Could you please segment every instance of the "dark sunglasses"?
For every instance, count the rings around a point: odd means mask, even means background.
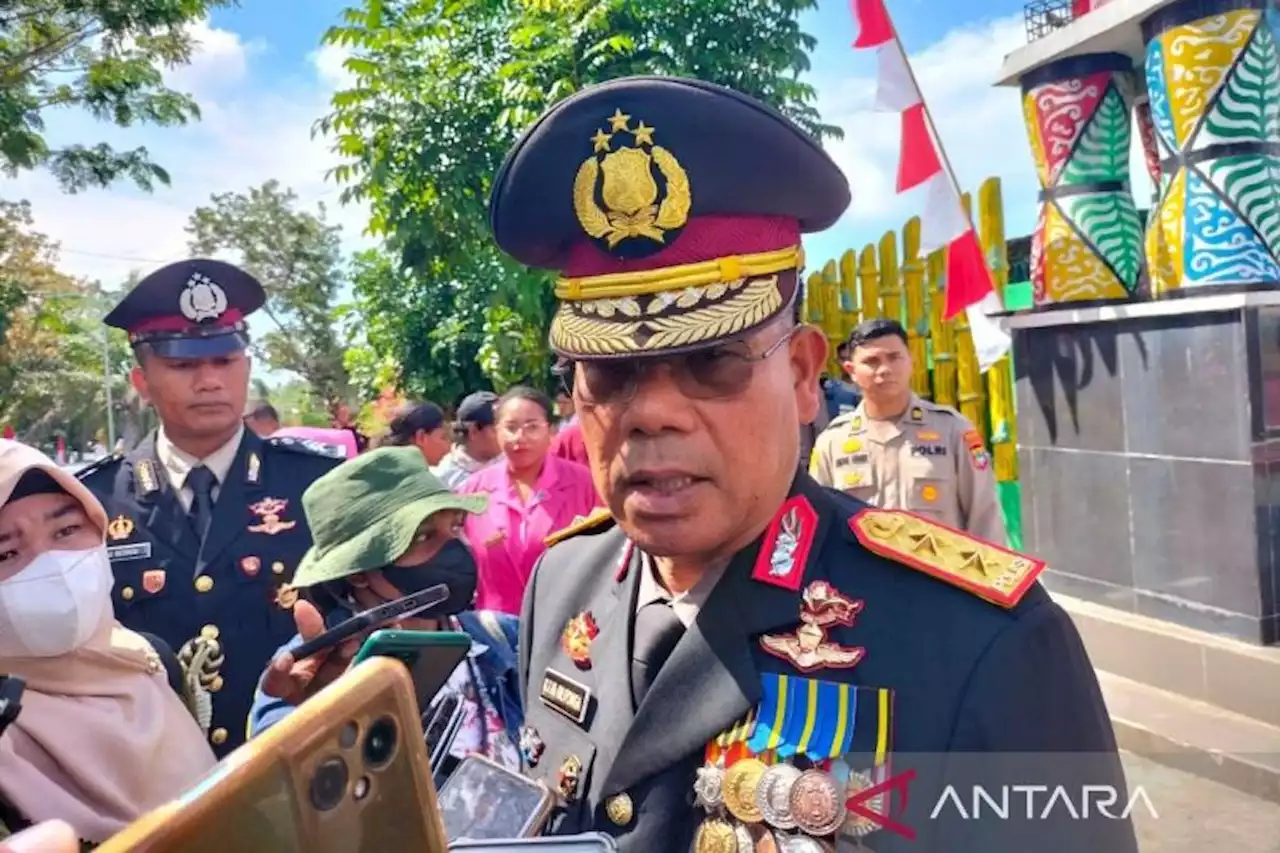
[[[576,386],[580,398],[586,403],[599,405],[625,403],[633,399],[646,374],[662,367],[668,369],[682,394],[692,399],[707,400],[730,398],[743,393],[749,386],[756,366],[780,351],[798,330],[793,328],[760,353],[753,353],[746,342],[734,342],[686,354],[665,357],[607,360],[563,361],[554,368],[567,394],[572,394]]]

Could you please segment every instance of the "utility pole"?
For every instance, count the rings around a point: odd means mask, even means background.
[[[106,448],[107,453],[114,452],[116,439],[111,382],[111,371],[109,341],[109,327],[102,323],[103,362],[104,376],[104,386],[107,421],[107,439]]]

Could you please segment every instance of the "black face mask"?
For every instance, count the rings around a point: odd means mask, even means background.
[[[417,615],[421,618],[448,616],[470,609],[474,601],[477,583],[477,567],[471,552],[460,540],[452,539],[433,557],[425,563],[412,566],[390,566],[382,568],[383,576],[405,596],[442,583],[449,587],[449,597],[441,604]],[[308,596],[326,618],[337,607],[355,612],[361,609],[353,598],[351,585],[344,579],[319,584],[308,591]]]
[[[383,569],[383,576],[403,594],[408,595],[442,583],[449,587],[449,599],[421,615],[426,616],[444,616],[453,615],[469,609],[474,601],[477,584],[477,567],[473,556],[467,547],[460,540],[452,539],[426,563],[410,566],[389,566]]]

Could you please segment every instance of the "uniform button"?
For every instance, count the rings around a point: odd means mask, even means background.
[[[126,601],[132,600],[134,596],[134,592],[133,588],[129,586],[126,586],[122,588],[120,595],[122,599]]]
[[[213,730],[210,735],[211,742],[215,745],[221,745],[227,740],[228,734],[227,729],[219,727]]]
[[[606,814],[613,823],[620,827],[628,825],[633,817],[633,802],[629,795],[624,792],[608,799],[605,808]]]
[[[222,689],[224,681],[222,676],[218,675],[213,678],[207,688],[209,692],[216,693]]]
[[[279,575],[285,573],[286,569],[285,564],[282,562],[277,561],[272,563],[271,567],[272,573]]]
[[[202,637],[211,640],[218,640],[220,633],[219,629],[216,625],[208,624],[203,626],[200,633]]]
[[[213,579],[206,575],[201,575],[195,579],[195,587],[198,592],[205,593],[211,590],[214,585]]]

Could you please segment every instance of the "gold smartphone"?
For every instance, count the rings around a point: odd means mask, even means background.
[[[374,657],[360,663],[268,730],[230,754],[208,776],[180,798],[149,813],[97,848],[97,853],[383,853],[399,850],[421,853],[446,853],[448,845],[432,782],[412,679],[403,663],[387,657]]]

